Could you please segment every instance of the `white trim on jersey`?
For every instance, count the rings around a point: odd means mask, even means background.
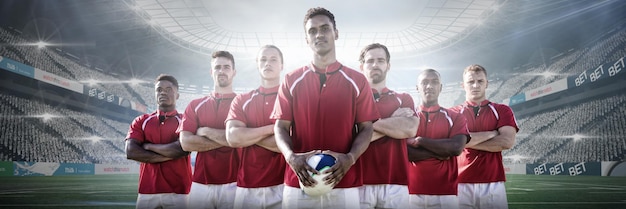
[[[202,101],[198,104],[194,110],[195,113],[197,113],[199,108],[205,103],[209,101],[208,100],[212,97],[208,97]]]
[[[358,98],[360,94],[360,91],[356,83],[355,83],[353,79],[352,79],[346,74],[345,73],[342,69],[337,70],[353,85],[356,91],[357,95]]]
[[[245,110],[248,104],[252,101],[254,97],[258,95],[259,93],[258,91],[254,91],[254,92],[250,98],[243,104],[242,108],[245,112]]]
[[[490,103],[488,105],[494,114],[496,118],[496,120],[499,120],[499,115],[494,106]]]
[[[179,125],[182,124],[182,119],[177,115],[175,116],[174,116],[177,120]]]
[[[157,117],[157,115],[151,115],[150,117],[145,120],[144,121],[142,125],[142,131],[145,131],[145,127],[148,121],[153,118]]]
[[[444,114],[449,123],[451,129],[453,126],[453,122],[451,118],[448,114],[446,110],[445,112],[443,109],[440,109],[439,111]]]
[[[292,86],[289,91],[292,96],[293,96],[293,91],[296,86],[300,81],[304,79],[304,78],[308,73],[312,71],[310,68],[309,70],[305,71],[302,75],[295,80]]]

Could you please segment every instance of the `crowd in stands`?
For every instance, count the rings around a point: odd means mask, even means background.
[[[0,93],[0,106],[2,110],[2,117],[0,117],[0,128],[4,131],[0,142],[1,156],[0,161],[62,162],[71,163],[106,163],[127,164],[135,162],[126,159],[124,152],[124,137],[130,121],[118,121],[60,107],[54,107],[39,101]]]
[[[507,162],[518,163],[570,162],[625,161],[626,147],[626,135],[624,129],[626,125],[626,94],[621,94],[602,99],[598,99],[571,106],[564,107],[560,109],[542,113],[518,120],[520,131],[516,139],[516,144],[512,149],[503,152],[504,157],[521,156],[524,158],[513,160],[509,158]]]
[[[39,69],[73,81],[79,82],[102,91],[142,104],[155,106],[155,102],[153,94],[147,92],[153,92],[152,88],[145,85],[132,85],[132,87],[127,84],[119,81],[128,81],[128,78],[122,78],[118,76],[110,75],[79,63],[68,56],[63,55],[58,49],[36,46],[37,40],[30,40],[29,38],[20,36],[17,32],[0,27],[0,55]],[[93,84],[88,81],[95,81]]]
[[[578,75],[586,70],[592,70],[603,64],[615,62],[621,58],[626,56],[626,30],[623,29],[606,35],[606,37],[594,42],[588,47],[581,49],[572,49],[551,58],[548,63],[532,65],[526,69],[522,68],[517,70],[514,74],[502,74],[493,76],[502,79],[505,85],[500,88],[496,88],[494,92],[487,96],[493,101],[500,102],[507,98],[548,84],[555,81],[574,75]],[[494,86],[490,84],[492,91]]]

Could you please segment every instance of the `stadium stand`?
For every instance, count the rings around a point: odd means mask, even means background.
[[[567,107],[535,115],[518,120],[520,131],[517,138],[517,142],[513,149],[503,152],[504,156],[525,156],[525,158],[507,162],[520,163],[570,162],[623,161],[626,148],[624,129],[626,125],[624,120],[626,108],[626,95],[622,94],[602,99],[598,99]]]
[[[146,94],[146,92],[152,92],[151,88],[144,85],[134,85],[132,88],[119,82],[128,79],[106,74],[97,70],[82,65],[71,59],[66,56],[60,54],[57,50],[46,47],[39,47],[35,44],[36,40],[28,40],[16,32],[0,28],[1,41],[0,54],[7,57],[23,63],[68,79],[88,84],[89,86],[105,92],[109,92],[117,96],[149,106],[154,106],[155,101],[152,94]],[[94,81],[94,83],[89,83],[89,81]]]
[[[128,164],[134,162],[126,160],[123,140],[125,136],[125,132],[128,128],[128,122],[122,122],[104,118],[60,107],[54,107],[35,100],[23,98],[5,94],[0,94],[0,103],[3,113],[0,123],[4,132],[3,139],[0,143],[3,155],[2,161],[64,162],[69,163],[105,163]]]

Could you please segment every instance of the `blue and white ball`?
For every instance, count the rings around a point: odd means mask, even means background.
[[[311,196],[320,196],[325,194],[329,192],[333,189],[333,186],[325,183],[323,179],[331,173],[325,173],[316,175],[310,172],[309,173],[317,183],[312,187],[304,187],[300,181],[300,188],[308,195]],[[311,156],[307,160],[307,164],[321,173],[336,164],[336,160],[333,156],[326,154],[316,154]]]

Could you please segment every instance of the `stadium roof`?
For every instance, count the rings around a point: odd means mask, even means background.
[[[354,0],[337,2],[329,0],[323,1],[294,1],[288,0],[258,1],[162,0],[136,0],[131,7],[166,37],[174,38],[194,45],[201,50],[256,51],[260,46],[270,43],[280,46],[286,46],[302,48],[306,46],[304,40],[303,15],[309,8],[326,5],[327,9],[336,14],[337,24],[341,38],[337,44],[338,48],[358,48],[368,43],[377,42],[385,43],[391,52],[415,52],[432,47],[449,45],[464,38],[473,29],[497,10],[502,2],[494,0],[470,1],[449,0],[445,1],[435,0],[425,1],[401,0],[390,3],[386,1],[364,1]]]
[[[609,1],[560,0],[546,1],[514,0],[437,0],[415,1],[406,0],[334,1],[328,0],[310,1],[269,0],[265,1],[163,0],[125,0],[121,1],[95,0],[85,1],[77,0],[42,1],[36,0],[3,0],[0,12],[0,26],[12,28],[28,36],[55,44],[57,48],[99,69],[124,77],[132,77],[151,80],[161,73],[171,73],[184,83],[211,86],[208,61],[210,52],[223,49],[234,51],[238,72],[234,87],[253,88],[259,84],[253,57],[260,45],[275,44],[285,52],[285,72],[294,69],[309,61],[302,23],[304,14],[308,8],[318,6],[326,7],[335,14],[340,37],[337,43],[338,59],[349,66],[358,68],[357,58],[361,47],[373,42],[378,42],[389,46],[392,51],[392,72],[389,76],[388,86],[414,86],[417,70],[427,66],[439,70],[446,81],[460,81],[459,71],[467,65],[475,63],[483,64],[490,72],[508,73],[516,66],[533,61],[543,62],[553,54],[582,46],[594,37],[615,27],[622,27],[625,21],[626,1],[613,0]]]

